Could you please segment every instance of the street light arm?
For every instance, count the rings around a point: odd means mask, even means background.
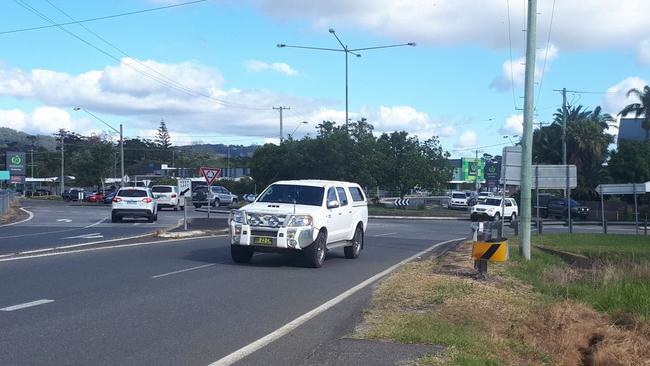
[[[363,48],[351,49],[348,51],[361,51],[377,49],[390,48],[408,46],[415,46],[415,43],[411,42],[410,43],[400,44],[389,45],[381,46],[369,47]]]
[[[343,52],[346,50],[342,49],[338,49],[328,48],[317,47],[301,46],[293,45],[279,44],[278,47],[281,48],[293,48],[308,49],[317,50],[332,51]]]
[[[334,35],[334,36],[337,40],[341,46],[345,51],[348,51],[348,49],[342,42],[336,33],[333,29],[330,29],[330,33]]]

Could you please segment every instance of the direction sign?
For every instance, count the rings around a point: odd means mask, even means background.
[[[577,167],[574,165],[533,165],[532,189],[563,189],[568,188],[572,189],[577,187]]]
[[[503,147],[500,181],[503,185],[504,179],[508,185],[520,185],[520,180],[522,160],[522,151],[521,146],[515,146],[513,147]]]
[[[638,194],[642,194],[650,192],[650,181],[645,183],[613,184],[601,184],[596,187],[596,192],[602,195],[615,195]]]
[[[205,178],[207,184],[211,186],[214,181],[220,176],[221,172],[221,168],[215,168],[201,167],[200,170],[201,175]]]
[[[191,179],[179,179],[178,182],[178,189],[179,193],[185,192],[183,196],[186,197],[190,197],[190,199],[192,194],[191,189]]]
[[[11,172],[7,171],[0,170],[0,180],[9,180],[10,178],[10,173]]]

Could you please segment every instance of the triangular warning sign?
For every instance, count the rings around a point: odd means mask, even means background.
[[[215,168],[201,167],[200,169],[200,173],[205,179],[208,185],[212,185],[215,180],[216,179],[220,176],[221,170],[220,168]]]

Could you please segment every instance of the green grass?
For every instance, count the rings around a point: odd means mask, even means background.
[[[532,237],[533,244],[539,244],[561,250],[582,254],[595,260],[593,268],[585,270],[571,267],[556,256],[533,249],[530,262],[523,260],[518,254],[518,239],[511,240],[512,260],[506,271],[515,277],[533,286],[537,291],[555,298],[575,299],[590,305],[597,310],[612,314],[617,313],[625,313],[634,315],[646,320],[650,320],[650,244],[646,238],[625,235],[555,234]]]
[[[469,218],[467,211],[459,210],[452,210],[445,208],[439,207],[424,209],[413,209],[393,208],[389,208],[378,206],[368,206],[368,214],[375,216],[398,216],[421,217],[452,217]]]
[[[533,244],[541,245],[551,248],[582,254],[593,259],[610,260],[635,260],[646,261],[650,260],[650,236],[623,235],[609,234],[605,235],[601,234],[547,234],[539,236],[533,236],[532,240]]]

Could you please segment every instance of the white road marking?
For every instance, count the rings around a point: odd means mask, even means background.
[[[101,247],[94,247],[83,249],[61,252],[57,252],[27,256],[0,258],[0,262],[31,259],[44,257],[73,254],[85,252],[119,248],[133,247],[151,245],[172,243],[184,241],[203,239],[209,238],[226,237],[230,235],[224,234],[222,235],[214,235],[190,238],[154,241],[128,244],[123,244]],[[135,237],[129,238],[121,238],[95,242],[91,242],[45,249],[37,251],[68,249],[67,248],[79,247],[117,241],[122,241],[128,239],[134,239]],[[152,235],[150,234],[146,234],[141,237]],[[25,253],[21,252],[18,255]]]
[[[34,215],[32,212],[27,210],[23,208],[18,208],[21,210],[25,212],[29,215],[28,218],[25,219],[20,221],[8,224],[0,225],[0,227],[4,227],[11,226],[23,223],[31,220],[32,218],[33,220]]]
[[[108,218],[109,217],[105,217],[100,220],[92,224],[88,225],[82,228],[86,229],[97,225],[98,225]]]
[[[381,237],[388,236],[396,234],[399,234],[396,232],[390,232],[392,233],[388,233],[373,235],[367,235],[370,237]]]
[[[70,219],[58,219],[55,221],[60,222],[64,222],[69,223],[73,221]]]
[[[8,312],[36,306],[54,302],[54,300],[44,299],[40,299],[42,300],[38,300],[26,303],[11,306],[3,308],[0,308],[0,311],[4,311]]]
[[[66,237],[63,239],[90,239],[103,238],[103,234],[102,236],[101,233],[88,233],[90,234],[85,234],[76,236]]]
[[[210,364],[209,366],[222,366],[231,365],[289,333],[311,319],[333,307],[362,289],[394,271],[402,265],[420,257],[440,246],[455,241],[465,239],[465,237],[441,242],[436,244],[427,249],[416,254],[406,259],[371,277],[312,310],[302,315],[283,326],[265,336],[230,354]]]
[[[154,279],[168,276],[181,273],[195,270],[212,266],[213,266],[217,265],[213,263],[212,264],[208,264],[195,267],[193,267],[181,270],[174,271],[157,275],[151,276],[152,279]]]

